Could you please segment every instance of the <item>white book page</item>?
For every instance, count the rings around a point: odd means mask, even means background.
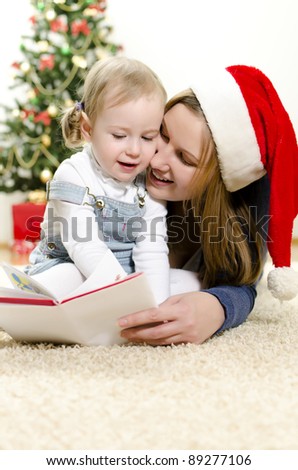
[[[90,276],[76,289],[72,292],[65,298],[60,300],[60,301],[75,297],[92,291],[99,288],[113,284],[118,281],[119,281],[127,276],[127,274],[117,259],[109,249],[105,254],[101,260],[99,264]]]
[[[26,298],[27,299],[49,299],[49,296],[46,296],[42,294],[37,294],[33,292],[20,290],[2,286],[0,286],[0,300],[4,298],[17,299],[22,299]]]
[[[54,300],[59,303],[63,301],[89,292],[114,283],[126,277],[127,275],[124,269],[110,250],[108,250],[103,257],[95,270],[78,288],[71,292],[66,296],[61,297],[56,295],[45,286],[20,270],[4,262],[0,263],[14,289],[12,290],[12,294],[21,291],[27,298],[29,293],[31,297],[40,297],[40,295],[45,296]],[[14,297],[22,298],[22,294]],[[64,278],[60,281],[64,282]]]
[[[35,294],[42,294],[42,295],[52,299],[57,300],[53,293],[43,285],[39,283],[28,275],[14,267],[2,261],[0,264],[8,277],[9,280],[15,290],[19,290],[25,293]]]

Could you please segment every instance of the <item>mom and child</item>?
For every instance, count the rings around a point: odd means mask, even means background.
[[[207,76],[199,71],[193,86],[178,94],[166,103],[166,92],[158,77],[148,66],[136,60],[120,56],[97,61],[87,74],[81,100],[64,112],[61,122],[66,147],[80,150],[61,163],[47,189],[48,201],[43,223],[41,241],[32,253],[26,271],[59,295],[72,291],[86,279],[103,261],[108,262],[111,279],[136,271],[145,271],[159,307],[120,317],[121,336],[133,342],[145,342],[152,345],[164,345],[190,342],[200,344],[215,334],[243,323],[253,309],[258,281],[261,277],[268,249],[275,267],[268,275],[268,286],[274,296],[282,300],[293,298],[298,290],[297,276],[290,267],[292,226],[298,211],[298,155],[296,137],[290,120],[270,80],[257,68],[241,65],[230,66]],[[49,219],[53,216],[69,223],[76,219],[76,230],[68,230],[67,237],[63,236],[64,223],[51,224]]]

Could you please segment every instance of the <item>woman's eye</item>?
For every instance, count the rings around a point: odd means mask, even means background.
[[[142,136],[143,140],[148,141],[152,141],[153,139],[153,137],[149,137],[143,136],[143,138]]]
[[[168,142],[169,140],[169,139],[164,130],[163,131],[163,127],[161,127],[160,130],[160,135],[165,142]]]
[[[185,159],[183,153],[180,152],[178,155],[179,158],[182,163],[186,166],[190,166],[192,167],[196,166],[195,163]]]

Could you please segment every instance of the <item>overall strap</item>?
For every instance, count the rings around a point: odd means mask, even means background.
[[[88,188],[73,184],[68,182],[52,180],[47,182],[46,187],[46,193],[47,201],[54,200],[58,200],[75,204],[79,205],[83,204],[85,197],[88,192]]]
[[[139,202],[139,207],[142,208],[145,206],[145,198],[147,193],[146,188],[146,175],[144,172],[136,176],[134,183],[137,188],[137,198]]]

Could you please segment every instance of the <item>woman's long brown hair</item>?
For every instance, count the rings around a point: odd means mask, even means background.
[[[213,286],[222,284],[231,285],[249,285],[254,284],[260,275],[264,264],[264,245],[262,239],[258,237],[255,222],[249,213],[249,209],[240,191],[231,193],[226,190],[220,171],[216,147],[202,110],[198,101],[191,89],[177,95],[167,103],[166,112],[178,103],[183,104],[198,117],[203,119],[206,124],[206,131],[201,137],[203,141],[201,145],[202,152],[199,158],[199,163],[190,187],[188,201],[184,202],[185,210],[191,208],[194,215],[199,222],[199,239],[202,249],[202,261],[199,268],[198,275],[203,288],[209,288]]]

